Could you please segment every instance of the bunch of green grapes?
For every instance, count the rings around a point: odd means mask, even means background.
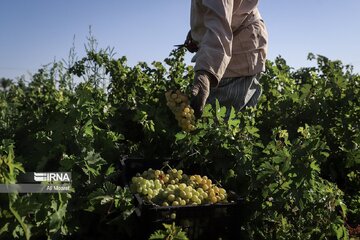
[[[194,111],[191,106],[190,106],[188,97],[184,94],[182,93],[178,90],[174,92],[174,91],[171,90],[167,92],[166,91],[165,96],[167,101],[167,105],[173,113],[179,125],[184,131],[189,132],[195,130],[195,120]]]
[[[206,176],[194,175],[189,176],[184,174],[182,170],[171,169],[166,172],[159,170],[150,169],[140,174],[138,173],[132,180],[130,187],[132,191],[140,194],[145,199],[155,204],[163,206],[173,206],[196,205],[210,203],[222,203],[227,202],[227,194],[225,189],[217,186]]]

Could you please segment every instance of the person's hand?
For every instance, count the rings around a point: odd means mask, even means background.
[[[194,109],[194,113],[196,118],[200,118],[202,114],[203,110],[210,92],[210,87],[212,87],[217,84],[216,83],[214,79],[215,78],[213,75],[206,71],[196,71],[194,81],[191,90],[191,107]]]
[[[187,35],[186,39],[184,43],[184,47],[190,52],[193,53],[198,51],[198,47],[196,43],[192,38],[191,35],[191,31],[189,31]]]

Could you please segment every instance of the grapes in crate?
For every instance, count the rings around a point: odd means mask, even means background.
[[[141,174],[139,173],[135,176],[132,179],[130,187],[132,191],[139,194],[142,198],[151,203],[161,206],[178,206],[193,205],[221,203],[227,203],[227,193],[225,189],[217,186],[206,176],[194,175],[189,176],[184,174],[182,170],[170,169],[166,172],[159,170],[148,169]]]
[[[184,94],[179,91],[180,90],[174,91],[171,90],[167,92],[166,91],[165,96],[167,101],[167,105],[173,113],[179,125],[184,131],[189,132],[195,130],[195,120],[194,111],[191,106],[190,106],[188,97]]]

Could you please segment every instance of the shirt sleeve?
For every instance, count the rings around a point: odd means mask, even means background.
[[[220,81],[231,59],[232,47],[232,38],[233,38],[231,25],[233,8],[233,0],[202,0],[203,9],[202,13],[204,14],[203,18],[205,30],[204,34],[199,44],[199,50],[195,57],[195,71],[202,70],[208,71],[214,75],[218,81]]]

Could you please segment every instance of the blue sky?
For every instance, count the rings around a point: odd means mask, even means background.
[[[135,1],[103,0],[1,0],[0,5],[0,77],[16,78],[21,75],[28,77],[28,73],[35,73],[37,69],[55,59],[60,60],[67,57],[75,36],[75,48],[79,57],[84,56],[84,46],[91,25],[93,34],[98,41],[100,47],[113,47],[116,53],[116,57],[127,56],[129,65],[133,65],[140,61],[152,62],[154,60],[161,61],[168,56],[174,44],[182,43],[189,29],[190,5],[190,0],[139,0]],[[268,28],[269,36],[269,51],[268,58],[272,60],[279,55],[283,56],[287,61],[289,65],[295,68],[312,65],[306,58],[309,52],[324,55],[332,59],[339,59],[345,63],[354,65],[356,72],[360,72],[360,4],[360,0],[260,0],[259,8]],[[190,59],[192,54],[188,54],[186,60]]]

